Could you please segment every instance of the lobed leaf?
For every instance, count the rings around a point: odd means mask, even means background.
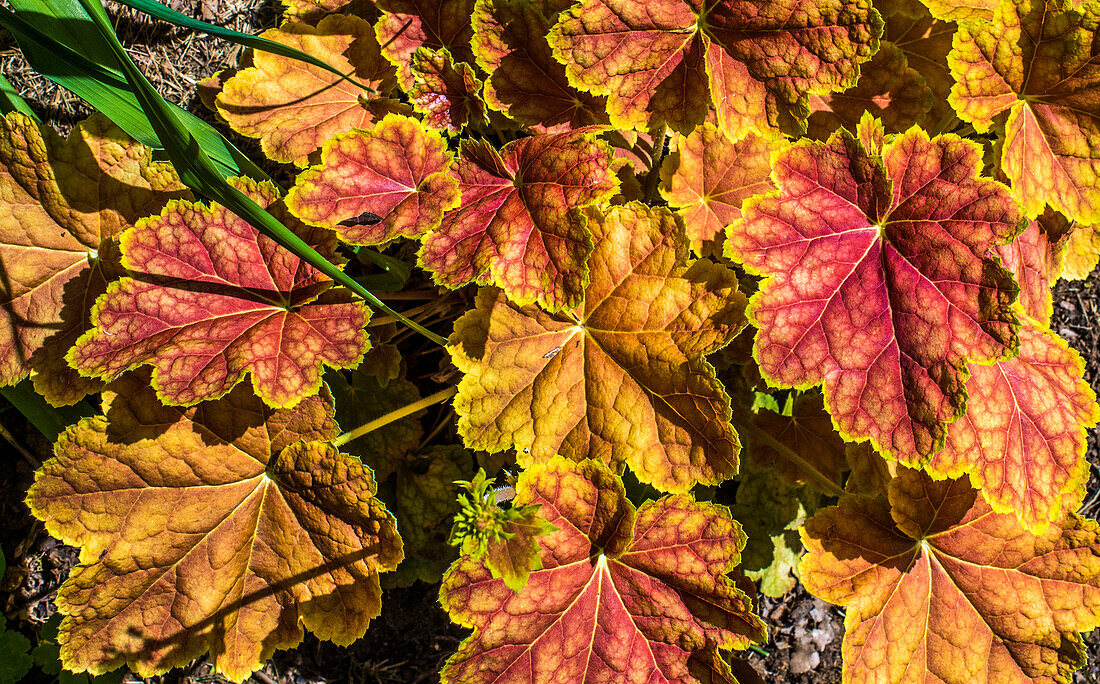
[[[628,465],[639,480],[665,491],[684,491],[696,483],[716,484],[737,473],[739,441],[729,422],[730,400],[703,356],[727,344],[744,324],[744,298],[731,271],[706,260],[690,261],[682,226],[669,211],[631,203],[590,217],[596,247],[590,259],[591,276],[582,307],[553,314],[511,302],[498,289],[486,288],[479,292],[476,309],[459,318],[447,349],[464,375],[455,401],[460,433],[468,446],[493,452],[515,447],[520,465],[526,468],[561,454],[577,460],[593,456],[619,469]]]
[[[794,0],[765,0],[748,7],[735,0],[724,0],[704,5],[684,0],[583,0],[561,15],[548,37],[556,58],[565,66],[571,85],[597,95],[607,95],[611,123],[618,128],[639,129],[666,124],[685,135],[702,122],[711,104],[716,108],[718,126],[736,140],[748,131],[797,133],[805,129],[806,97],[854,86],[861,65],[877,50],[882,22],[867,0],[820,0],[807,7]]]
[[[889,486],[889,500],[855,495],[817,513],[801,530],[808,552],[801,565],[803,583],[812,594],[847,608],[842,652],[846,682],[938,682],[958,684],[977,682],[1069,682],[1072,671],[1085,663],[1079,633],[1097,627],[1100,614],[1100,530],[1095,522],[1070,513],[1038,535],[1023,529],[1014,515],[993,512],[984,498],[963,480],[932,481],[926,474],[902,469]]]
[[[455,63],[446,49],[436,51],[420,47],[413,55],[413,84],[408,92],[413,107],[424,116],[424,122],[432,128],[445,131],[452,135],[458,134],[468,123],[482,124],[489,121],[480,94],[482,83],[471,66],[463,62]]]
[[[587,460],[578,464],[559,457],[523,472],[517,484],[517,503],[541,505],[540,512],[558,530],[537,538],[543,565],[517,594],[506,588],[502,579],[492,579],[484,563],[464,556],[446,573],[440,601],[456,622],[476,630],[447,662],[442,673],[443,682],[476,682],[615,681],[627,673],[633,681],[696,682],[689,672],[689,658],[710,649],[742,648],[765,637],[764,625],[751,611],[751,601],[727,575],[737,564],[745,536],[726,508],[696,501],[689,495],[668,496],[635,509],[626,497],[620,480],[600,462]]]
[[[473,64],[475,60],[470,48],[470,40],[472,33],[471,21],[475,0],[439,0],[435,2],[424,0],[378,0],[375,5],[383,14],[375,25],[375,31],[382,54],[397,70],[397,79],[400,86],[407,92],[413,87],[414,79],[412,67],[414,54],[422,47],[434,50],[446,49],[455,61]]]
[[[306,627],[320,638],[347,645],[364,634],[370,620],[381,612],[378,573],[395,568],[403,554],[393,517],[375,497],[375,480],[359,462],[314,439],[332,439],[337,432],[328,392],[305,399],[293,410],[268,408],[242,386],[218,401],[187,409],[161,406],[145,378],[126,376],[105,391],[106,416],[84,419],[60,437],[53,458],[40,469],[26,501],[53,536],[81,548],[80,561],[58,593],[57,607],[65,616],[58,638],[65,668],[99,674],[125,664],[143,677],[164,672],[209,652],[217,671],[238,682],[262,666],[276,649],[297,646]]]
[[[331,287],[333,282],[223,207],[174,200],[157,216],[143,220],[121,236],[123,264],[135,275],[113,282],[91,310],[93,328],[83,335],[66,357],[82,374],[107,380],[141,365],[153,365],[152,381],[162,402],[187,406],[223,395],[250,373],[255,392],[270,406],[289,408],[321,386],[320,367],[350,368],[358,364],[369,344],[364,328],[371,314],[366,305]],[[238,187],[332,259],[335,245],[332,235],[291,222],[273,185],[237,180]]]
[[[479,66],[489,74],[485,89],[485,97],[489,105],[539,132],[557,132],[607,123],[606,100],[578,90],[570,85],[564,66],[555,60],[546,38],[557,12],[528,0],[478,0],[474,7],[472,44]]]
[[[328,138],[359,128],[365,128],[388,112],[398,110],[400,103],[368,93],[358,86],[323,69],[300,61],[264,52],[255,52],[252,57],[254,66],[239,71],[226,81],[215,102],[219,113],[237,133],[259,139],[265,155],[276,161],[306,166],[309,158]],[[382,57],[369,23],[355,16],[331,15],[322,18],[316,27],[292,21],[264,32],[262,37],[290,46],[317,57],[383,95],[393,87],[393,69]]]
[[[1030,219],[1039,215],[1048,204],[1071,219],[1087,224],[1100,222],[1100,90],[1096,85],[1100,78],[1100,7],[1093,2],[1078,3],[1073,0],[1016,0],[999,4],[991,22],[963,24],[955,36],[949,62],[956,82],[949,99],[961,118],[971,122],[980,133],[989,129],[995,116],[1008,111],[999,165],[1011,182],[1014,194]]]
[[[1089,466],[1085,458],[1087,431],[1100,420],[1095,394],[1084,379],[1084,362],[1076,351],[1034,319],[1024,318],[1018,356],[989,366],[970,364],[969,396],[966,414],[949,428],[944,450],[934,456],[926,468],[935,475],[954,477],[967,473],[996,513],[1015,513],[1023,527],[1037,533],[1061,516],[1063,509],[1081,504]]]
[[[1011,307],[1018,288],[989,250],[1013,237],[1022,221],[1006,187],[978,175],[981,159],[978,145],[954,136],[930,137],[914,128],[885,145],[879,158],[843,129],[825,143],[802,141],[776,156],[773,175],[779,190],[754,201],[731,227],[727,244],[731,255],[752,272],[768,276],[750,302],[749,319],[759,328],[754,351],[763,375],[774,385],[803,388],[823,383],[826,406],[845,439],[870,439],[877,449],[906,464],[922,463],[942,446],[947,425],[964,413],[966,362],[988,363],[1015,352],[1018,323]]]
[[[969,364],[967,413],[949,428],[944,450],[934,456],[926,469],[938,476],[957,477],[966,472],[996,513],[1015,513],[1025,528],[1040,534],[1050,522],[1061,517],[1062,511],[1081,502],[1088,474],[1086,432],[1100,420],[1100,412],[1094,392],[1084,379],[1084,363],[1080,355],[1048,328],[1052,310],[1050,287],[1060,268],[1046,229],[1066,229],[1065,222],[1049,214],[1034,222],[1011,245],[998,248],[1006,266],[1010,267],[1023,289],[1018,305],[1021,322],[1019,355],[990,365]]]
[[[88,304],[101,294],[118,270],[116,236],[148,212],[157,212],[170,199],[190,196],[169,165],[152,162],[150,149],[131,140],[123,131],[99,115],[84,121],[64,140],[22,114],[13,113],[0,120],[0,189],[5,205],[0,224],[0,385],[14,385],[31,372],[36,390],[55,406],[73,404],[102,385],[82,376],[65,364],[64,355],[89,325]]]
[[[370,130],[357,130],[337,136],[325,143],[319,164],[301,173],[286,198],[287,208],[296,216],[309,224],[335,230],[342,241],[364,245],[383,244],[398,237],[418,237],[438,226],[445,211],[459,205],[458,184],[451,175],[454,159],[441,135],[425,127],[414,118],[389,113]],[[371,214],[381,220],[360,220],[361,216]]]
[[[692,252],[702,253],[720,238],[726,227],[741,215],[742,201],[775,188],[770,179],[772,152],[777,146],[751,133],[738,141],[733,141],[710,123],[705,123],[687,136],[674,135],[671,152],[661,167],[661,196],[683,216]]]
[[[588,279],[587,259],[592,247],[592,238],[579,209],[611,199],[618,185],[611,168],[611,151],[605,142],[596,138],[596,130],[589,128],[558,134],[535,135],[506,144],[499,153],[488,144],[474,139],[464,140],[456,169],[461,197],[460,207],[446,213],[439,228],[424,238],[419,260],[438,283],[454,289],[470,282],[496,284],[518,303],[538,302],[551,310],[578,306]]]

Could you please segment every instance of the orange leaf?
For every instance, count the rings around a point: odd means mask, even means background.
[[[169,199],[190,196],[169,165],[152,162],[149,149],[133,141],[116,126],[98,115],[81,123],[65,140],[19,113],[0,119],[0,187],[4,208],[0,228],[0,385],[14,384],[32,372],[35,387],[52,405],[71,404],[101,387],[99,382],[81,376],[67,365],[63,357],[79,336],[89,328],[89,304],[107,289],[107,280],[118,273],[116,237],[141,217],[160,210]]]
[[[771,180],[771,154],[779,146],[751,133],[735,143],[710,123],[705,123],[688,136],[673,136],[673,150],[661,167],[661,195],[683,216],[692,251],[704,254],[721,236],[727,226],[741,216],[742,201],[775,188]]]
[[[1048,328],[1052,309],[1050,287],[1058,272],[1057,250],[1050,243],[1069,226],[1052,212],[1030,222],[1028,227],[1012,244],[997,248],[1005,265],[1012,269],[1022,291],[1017,306],[1021,323],[1019,354],[991,365],[969,364],[967,413],[949,427],[945,446],[926,467],[931,473],[954,478],[966,472],[997,513],[1015,513],[1025,528],[1039,533],[1069,505],[1080,503],[1089,468],[1085,458],[1087,430],[1100,420],[1095,394],[1084,378],[1084,364],[1079,354]]]
[[[494,108],[505,113],[521,123],[543,132],[557,132],[607,122],[606,100],[577,90],[569,84],[564,66],[555,60],[546,37],[556,12],[528,0],[477,0],[472,19],[474,33],[472,41],[478,63],[489,75],[485,88],[486,101]]]
[[[631,681],[680,683],[697,682],[689,673],[689,659],[713,649],[743,648],[765,637],[764,625],[751,611],[751,601],[727,574],[735,568],[745,537],[725,507],[697,502],[689,495],[667,496],[636,508],[627,500],[621,481],[601,463],[589,460],[576,464],[559,457],[524,472],[517,481],[517,503],[541,505],[539,512],[557,530],[537,539],[543,567],[533,572],[522,590],[514,594],[501,579],[493,579],[484,562],[462,557],[445,575],[440,599],[455,621],[475,630],[443,668],[442,681],[466,684],[561,681],[576,682],[621,681],[627,672]]]
[[[586,259],[593,243],[580,209],[606,201],[614,195],[618,184],[611,170],[611,150],[592,127],[555,135],[545,134],[522,138],[504,146],[499,152],[486,142],[470,137],[463,142],[457,168],[461,205],[445,214],[440,227],[424,238],[419,263],[432,271],[435,281],[453,289],[472,281],[499,286],[518,303],[538,302],[551,310],[578,305],[587,279]]]
[[[889,500],[856,495],[842,499],[838,506],[820,510],[801,531],[808,552],[801,564],[802,579],[809,592],[846,608],[843,673],[846,682],[972,684],[976,682],[1069,682],[1072,670],[1085,664],[1079,634],[1100,625],[1100,530],[1095,522],[1070,513],[1038,535],[1022,529],[1014,515],[993,513],[983,497],[963,480],[934,481],[925,474],[903,468],[889,486]]]
[[[355,244],[372,245],[382,244],[398,237],[417,237],[438,226],[445,211],[459,205],[458,184],[451,174],[453,158],[440,134],[426,128],[415,119],[391,113],[370,130],[357,130],[337,136],[324,144],[320,164],[300,174],[285,201],[290,211],[307,223],[335,230],[341,240]]]
[[[1013,0],[1000,3],[991,21],[963,23],[955,36],[949,62],[956,82],[949,99],[961,118],[973,123],[978,132],[988,131],[995,116],[1007,112],[1000,164],[1029,219],[1039,215],[1047,203],[1073,220],[1088,224],[1100,222],[1100,95],[1095,85],[1100,76],[1100,5],[1069,0]]]
[[[136,276],[114,281],[92,310],[93,328],[81,337],[66,358],[84,374],[106,380],[145,363],[154,367],[152,381],[162,402],[187,405],[222,396],[250,373],[255,391],[271,406],[290,407],[321,386],[321,366],[348,368],[357,365],[370,344],[364,329],[371,311],[341,289],[331,289],[332,281],[222,206],[178,201],[170,203],[160,215],[144,220],[122,236],[123,263]],[[312,229],[291,220],[271,184],[236,179],[237,186],[331,260],[335,259],[335,236],[321,229]]]
[[[375,497],[374,477],[360,462],[315,439],[332,439],[337,433],[329,393],[307,398],[294,410],[268,408],[241,386],[219,401],[188,409],[161,407],[146,378],[127,376],[105,391],[106,416],[84,419],[61,435],[53,458],[40,469],[26,502],[54,536],[81,549],[80,562],[58,593],[57,605],[64,618],[58,636],[65,668],[99,674],[125,664],[144,677],[164,672],[209,652],[217,671],[238,682],[263,665],[276,649],[297,646],[306,627],[320,638],[346,645],[362,636],[380,609],[379,572],[394,569],[403,556],[393,517]]]
[[[630,202],[589,219],[596,247],[590,259],[591,277],[582,307],[553,314],[511,302],[498,290],[486,287],[478,295],[477,308],[458,320],[448,348],[456,365],[465,373],[455,402],[460,432],[468,446],[494,452],[515,447],[522,467],[562,454],[577,460],[592,456],[620,468],[628,464],[639,479],[664,491],[684,491],[697,482],[716,485],[737,472],[739,441],[729,422],[730,400],[703,356],[727,344],[744,324],[744,298],[731,271],[706,260],[690,261],[682,226],[669,211]]]
[[[432,50],[446,49],[456,62],[475,63],[470,47],[470,39],[472,34],[471,19],[475,0],[377,0],[376,7],[383,12],[375,27],[378,43],[382,46],[382,54],[397,68],[397,78],[400,85],[406,92],[412,89],[414,82],[413,67],[415,51],[423,47]]]
[[[316,27],[292,21],[262,33],[261,37],[287,45],[319,58],[360,83],[376,90],[379,95],[373,95],[326,70],[297,60],[261,51],[253,53],[254,66],[241,70],[227,80],[216,100],[218,111],[237,132],[260,139],[263,152],[272,160],[306,166],[310,154],[318,150],[327,139],[355,128],[364,128],[389,111],[397,111],[399,103],[382,97],[393,87],[393,68],[383,59],[370,24],[355,16],[332,15],[324,17]]]

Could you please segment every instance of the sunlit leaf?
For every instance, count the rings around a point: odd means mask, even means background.
[[[258,395],[271,406],[291,406],[320,387],[322,365],[344,369],[357,365],[369,344],[364,328],[371,310],[341,290],[330,290],[333,282],[220,205],[174,201],[159,215],[142,221],[122,235],[123,264],[135,275],[113,282],[92,310],[93,328],[79,339],[66,358],[82,373],[107,380],[145,363],[153,367],[152,381],[162,402],[187,405],[224,395],[248,373]],[[333,260],[335,243],[333,234],[297,223],[284,209],[274,186],[238,179],[238,187]]]
[[[978,132],[987,132],[996,116],[1008,111],[1000,167],[1011,181],[1014,195],[1032,219],[1048,204],[1072,219],[1087,224],[1100,222],[1100,90],[1095,86],[1100,77],[1100,6],[1093,2],[1077,3],[1072,0],[1017,0],[999,4],[992,21],[960,25],[949,60],[956,82],[949,99],[961,118],[973,123]]]
[[[683,217],[692,250],[697,253],[706,252],[707,246],[722,238],[724,229],[741,215],[741,204],[746,198],[775,189],[770,179],[772,153],[779,146],[751,133],[735,143],[710,123],[706,123],[687,136],[674,136],[672,150],[661,167],[661,194]]]
[[[745,537],[725,508],[695,501],[690,495],[668,496],[636,508],[627,500],[620,481],[603,465],[592,460],[577,464],[558,458],[523,472],[517,484],[517,503],[541,505],[540,512],[558,530],[538,539],[544,568],[533,573],[522,591],[514,593],[491,576],[483,563],[464,556],[445,576],[440,599],[454,620],[475,630],[443,668],[442,681],[475,684],[479,682],[616,681],[627,671],[635,681],[694,682],[687,669],[689,657],[713,644],[722,649],[743,648],[764,637],[764,625],[751,611],[751,602],[726,575],[736,566]]]
[[[458,205],[458,185],[451,173],[453,158],[441,136],[412,118],[390,114],[369,130],[356,130],[336,137],[325,143],[319,165],[301,173],[285,200],[290,211],[307,223],[335,230],[342,240],[355,244],[376,245],[401,237],[417,237],[438,226],[444,211]]]
[[[553,310],[578,305],[589,277],[586,261],[593,242],[580,209],[609,199],[618,185],[610,169],[611,153],[606,143],[596,138],[594,129],[582,129],[562,134],[530,136],[510,143],[498,151],[476,138],[463,141],[457,168],[462,205],[446,213],[439,228],[425,237],[419,262],[433,272],[436,281],[453,289],[470,282],[496,284],[518,303],[537,302]]]
[[[1062,262],[1068,235],[1075,227],[1058,213],[1048,209],[1039,218],[1028,221],[1026,229],[1009,244],[996,247],[995,251],[1006,268],[1012,272],[1020,288],[1017,304],[1021,310],[1040,323],[1049,325],[1053,311],[1053,300],[1052,289],[1062,270]]]
[[[1012,245],[998,248],[1007,267],[1011,268],[1022,288],[1018,306],[1021,321],[1019,354],[991,365],[969,364],[967,413],[949,428],[944,450],[935,455],[926,468],[939,476],[957,477],[966,473],[997,513],[1015,513],[1025,528],[1040,533],[1050,521],[1059,519],[1065,507],[1081,503],[1088,472],[1086,434],[1100,419],[1095,394],[1084,378],[1084,363],[1079,354],[1048,328],[1052,309],[1050,288],[1058,270],[1057,258],[1050,253],[1049,234],[1043,230],[1057,220],[1033,221]]]
[[[237,132],[260,139],[263,152],[273,160],[306,166],[310,154],[318,150],[327,139],[355,128],[365,128],[389,111],[396,111],[398,103],[369,93],[356,85],[316,66],[266,52],[254,52],[254,66],[241,70],[227,80],[216,101],[219,112]],[[316,27],[292,21],[264,32],[262,37],[293,47],[321,59],[359,82],[383,95],[393,87],[393,68],[382,57],[370,24],[355,16],[331,15],[323,18]]]
[[[998,0],[921,0],[935,17],[943,21],[962,22],[979,22],[991,19],[998,4]]]
[[[1090,226],[1080,226],[1073,231],[1068,239],[1063,267],[1063,276],[1068,279],[1082,280],[1088,277],[1096,268],[1097,264],[1100,260],[1100,223]]]
[[[558,60],[564,64],[571,83],[582,90],[608,97],[608,112],[615,127],[640,129],[666,123],[685,135],[702,122],[710,105],[716,108],[719,126],[737,140],[751,128],[763,132],[776,128],[794,134],[804,129],[808,96],[842,90],[855,84],[861,65],[877,50],[882,21],[867,0],[820,0],[805,8],[798,0],[767,0],[749,5],[733,0],[723,0],[705,5],[679,0],[583,0],[562,14],[548,38]]]
[[[975,682],[1069,682],[1072,670],[1085,664],[1079,633],[1100,625],[1100,534],[1096,522],[1070,514],[1038,536],[1022,529],[1014,515],[993,513],[983,497],[963,480],[934,481],[926,475],[904,469],[889,485],[889,499],[853,496],[817,513],[803,528],[802,539],[808,550],[801,567],[803,583],[814,595],[846,607],[844,652],[844,681],[881,683],[940,682],[947,684],[971,684]]]
[[[362,636],[381,606],[378,573],[396,567],[403,555],[393,518],[374,496],[375,480],[357,459],[340,454],[328,444],[301,440],[331,439],[337,433],[328,392],[304,400],[294,410],[268,408],[242,386],[216,402],[188,409],[161,406],[145,377],[126,376],[105,392],[106,416],[85,419],[61,436],[52,459],[39,471],[27,502],[53,536],[81,549],[81,559],[55,599],[65,617],[59,632],[62,662],[69,670],[102,673],[124,664],[143,676],[161,673],[209,652],[217,671],[237,682],[246,678],[278,649],[298,645],[306,628],[319,637],[345,645]]]
[[[733,256],[751,271],[767,277],[750,303],[750,318],[759,329],[754,354],[765,377],[775,385],[803,388],[823,383],[825,403],[842,435],[855,441],[869,438],[878,450],[904,463],[922,463],[942,445],[947,425],[961,415],[965,406],[966,362],[990,362],[1015,352],[1017,321],[1011,307],[1018,288],[989,250],[1013,237],[1022,221],[1006,186],[979,176],[981,154],[977,144],[952,136],[930,137],[914,128],[885,145],[881,157],[870,153],[844,129],[823,143],[802,140],[777,156],[773,173],[779,191],[752,202],[732,226],[727,244]]]
[[[65,353],[89,326],[89,306],[106,288],[106,281],[118,274],[116,236],[146,214],[158,212],[169,199],[190,196],[169,165],[151,162],[151,152],[99,115],[82,122],[65,140],[21,114],[13,113],[0,120],[0,195],[3,199],[0,227],[0,385],[12,385],[32,372],[35,389],[54,405],[71,404],[101,387],[99,382],[78,375],[64,360]]]
[[[618,468],[628,466],[640,480],[665,491],[684,491],[696,482],[718,483],[737,472],[739,441],[728,421],[731,411],[728,397],[703,356],[727,344],[743,325],[744,298],[731,271],[706,260],[690,261],[682,225],[668,211],[631,203],[590,218],[596,247],[590,259],[591,276],[583,306],[551,315],[533,306],[518,306],[496,289],[486,288],[479,292],[476,309],[458,320],[448,348],[456,365],[464,372],[455,403],[461,435],[469,447],[494,451],[516,448],[520,465],[526,467],[560,454],[578,460],[592,455]]]

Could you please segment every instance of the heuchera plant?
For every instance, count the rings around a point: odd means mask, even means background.
[[[286,1],[284,24],[263,36],[320,58],[355,80],[265,51],[204,84],[206,100],[226,124],[297,175],[289,187],[243,178],[233,184],[323,256],[395,302],[424,300],[403,314],[448,337],[444,348],[424,342],[227,208],[194,197],[172,169],[101,116],[87,120],[65,140],[19,112],[0,120],[1,385],[26,379],[55,407],[100,392],[103,412],[67,428],[26,499],[51,534],[80,549],[80,562],[58,593],[60,658],[66,669],[101,674],[123,665],[149,676],[208,654],[218,672],[239,682],[308,631],[343,645],[365,636],[387,586],[442,581],[440,600],[455,622],[473,630],[442,669],[443,682],[759,682],[735,651],[766,641],[768,626],[754,612],[759,592],[779,597],[800,581],[810,593],[845,608],[845,682],[1067,682],[1084,661],[1081,634],[1100,626],[1100,526],[1078,515],[1087,475],[1086,432],[1100,417],[1081,357],[1050,329],[1053,282],[1090,273],[1100,257],[1100,3],[1095,0],[755,0],[466,0]],[[453,412],[426,409],[453,398]]]

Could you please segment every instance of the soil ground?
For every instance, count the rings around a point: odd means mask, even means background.
[[[439,668],[466,633],[451,624],[437,601],[438,585],[416,584],[410,588],[384,592],[383,611],[364,639],[345,649],[308,636],[297,649],[279,653],[250,680],[262,684],[320,684],[324,682],[437,682]],[[21,499],[32,481],[35,462],[48,458],[51,446],[28,426],[16,411],[0,399],[0,428],[8,430],[9,443],[0,442],[0,543],[10,567],[0,586],[0,610],[8,619],[8,625],[22,630],[33,640],[39,626],[54,612],[52,598],[76,561],[76,551],[53,540],[29,514]],[[808,595],[800,586],[778,601],[764,597],[758,610],[769,626],[769,642],[760,650],[741,654],[766,681],[796,684],[828,684],[840,681],[843,611]],[[202,79],[236,62],[241,48],[222,41],[169,27],[125,8],[111,8],[120,36],[154,84],[169,98],[214,123],[195,95],[195,85]],[[1054,329],[1084,356],[1092,388],[1100,389],[1100,281],[1096,274],[1081,282],[1060,282],[1055,289]],[[0,38],[0,68],[43,118],[64,132],[91,112],[84,103],[33,73],[9,39]],[[252,33],[277,24],[281,9],[276,0],[165,0],[175,9],[210,22]],[[1100,509],[1099,455],[1096,430],[1090,434],[1088,457],[1092,470],[1083,513],[1094,517]],[[145,680],[151,683],[220,682],[203,658],[189,668]],[[1090,663],[1075,675],[1075,684],[1100,684],[1100,631],[1085,638]],[[233,138],[240,148],[259,160],[258,148],[251,141]],[[132,684],[144,680],[130,673],[124,680]]]

